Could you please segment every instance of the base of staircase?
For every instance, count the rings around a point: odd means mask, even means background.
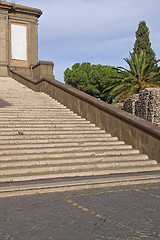
[[[126,174],[121,174],[114,176],[115,175],[97,177],[83,178],[79,177],[75,178],[57,179],[50,179],[50,181],[36,181],[16,182],[0,184],[1,188],[0,189],[0,198],[18,196],[41,194],[70,191],[83,190],[110,187],[121,186],[125,186],[141,184],[147,184],[160,183],[160,172],[154,173],[156,172],[148,172],[150,173]]]

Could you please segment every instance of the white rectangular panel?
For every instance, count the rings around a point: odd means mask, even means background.
[[[15,24],[11,24],[11,38],[12,54],[12,59],[17,60],[27,60],[27,43],[26,39],[27,31],[27,27],[25,26]]]

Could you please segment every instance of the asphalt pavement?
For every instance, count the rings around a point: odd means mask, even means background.
[[[79,191],[72,191],[60,193],[43,194],[27,196],[0,198],[0,240],[48,240],[52,239],[57,240],[99,240],[103,239],[114,240],[135,240],[144,239],[155,240],[160,239],[160,184],[147,184],[145,185],[138,185],[114,187]]]

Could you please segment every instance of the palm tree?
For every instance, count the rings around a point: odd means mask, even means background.
[[[109,91],[110,91],[110,96],[114,99],[114,103],[123,101],[126,98],[134,94],[139,93],[141,89],[142,90],[146,88],[155,87],[160,87],[160,67],[155,65],[151,59],[147,58],[146,53],[142,50],[138,58],[137,53],[130,53],[130,58],[126,58],[124,59],[127,63],[128,64],[130,69],[128,71],[126,68],[120,67],[116,68],[119,74],[118,78],[114,80],[114,84],[110,87],[105,89],[104,92]]]

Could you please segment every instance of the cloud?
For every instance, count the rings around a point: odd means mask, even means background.
[[[140,21],[145,20],[150,30],[150,39],[152,43],[152,49],[156,52],[157,58],[160,58],[160,40],[159,27],[160,17],[159,13],[160,5],[160,0],[76,0],[46,0],[48,1],[36,0],[32,1],[28,0],[17,0],[16,3],[20,3],[26,5],[39,8],[43,10],[43,14],[40,18],[39,31],[39,57],[44,60],[52,60],[55,64],[55,71],[58,79],[63,81],[63,73],[66,68],[69,67],[76,62],[81,62],[88,61],[94,63],[98,63],[115,66],[125,64],[123,58],[128,56],[129,53],[133,48],[135,40],[135,32],[137,29]]]

